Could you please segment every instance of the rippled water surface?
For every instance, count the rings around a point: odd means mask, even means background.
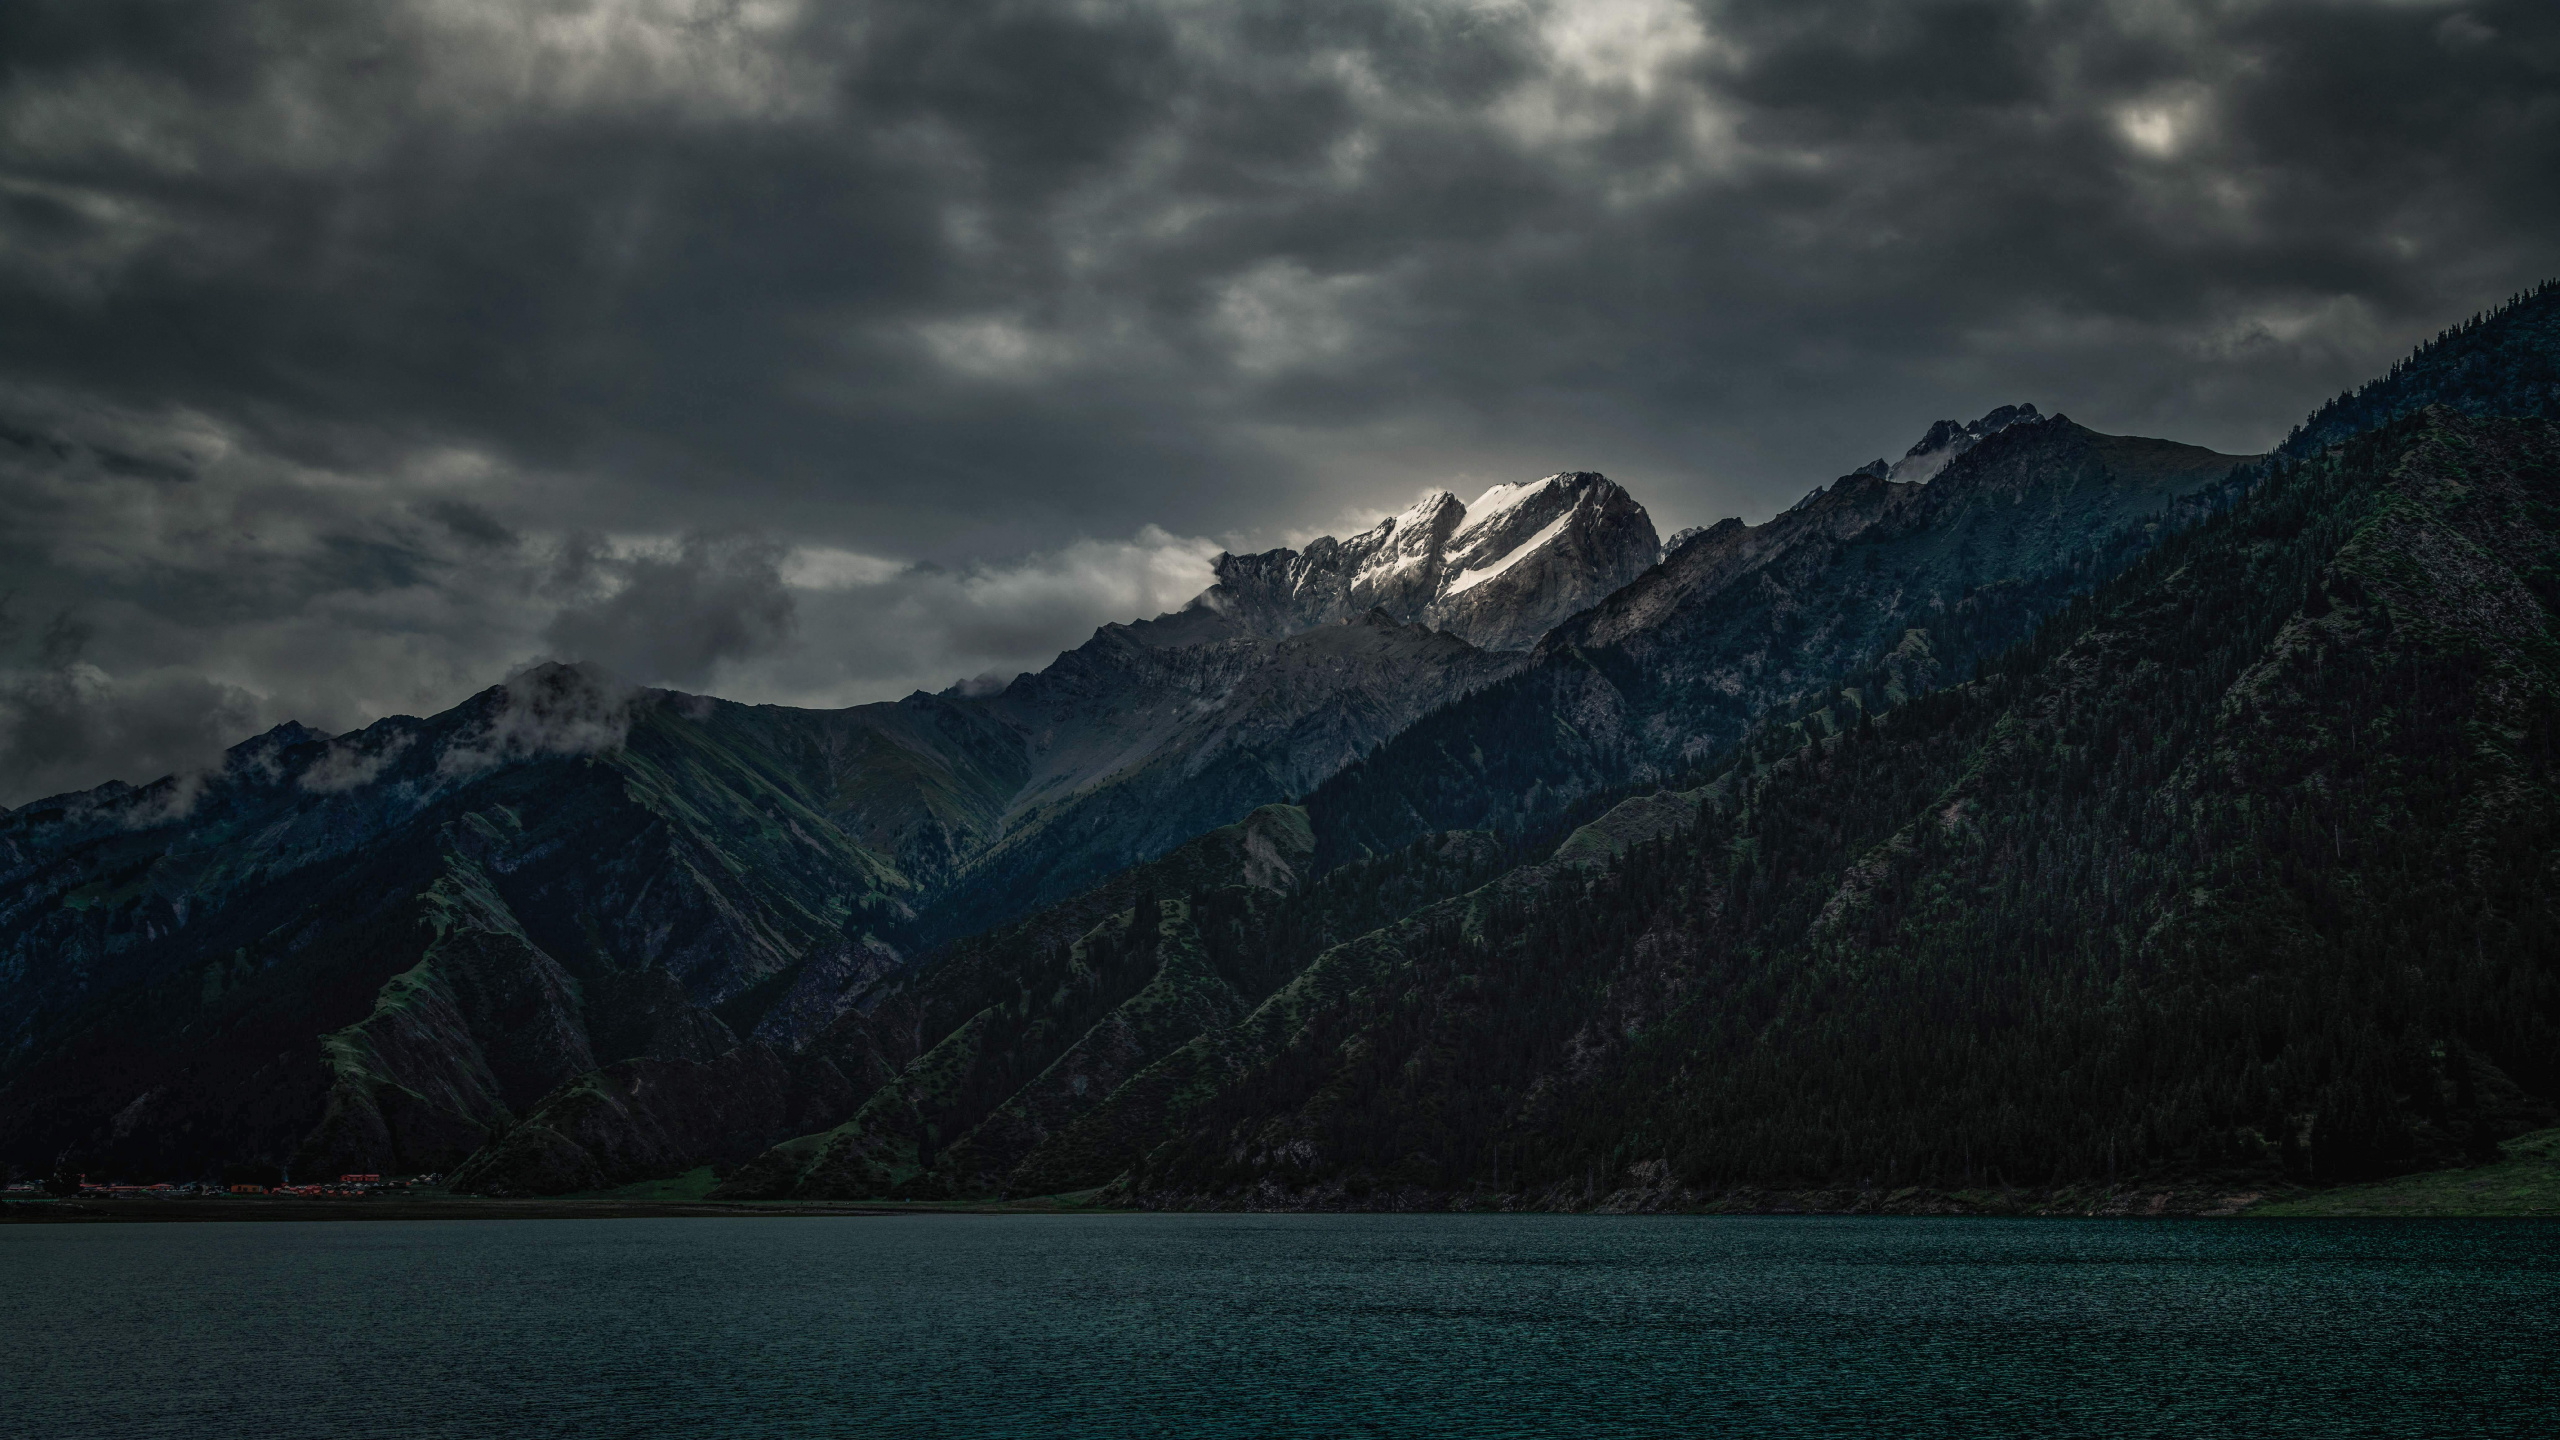
[[[910,1217],[889,1218],[115,1225],[0,1230],[0,1409],[13,1433],[41,1436],[1595,1435],[1599,1434],[2550,1435],[2560,1432],[2560,1224],[2536,1222],[2131,1222],[1529,1217]]]

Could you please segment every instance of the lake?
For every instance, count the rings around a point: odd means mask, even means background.
[[[0,1415],[31,1436],[871,1436],[1876,1434],[2182,1436],[2553,1435],[2560,1421],[2560,1222],[2243,1222],[1483,1216],[915,1216],[868,1218],[176,1224],[11,1227],[0,1234]]]

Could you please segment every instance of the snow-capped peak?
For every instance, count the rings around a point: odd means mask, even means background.
[[[1381,525],[1392,537],[1391,547],[1400,555],[1412,556],[1436,552],[1458,524],[1462,523],[1468,511],[1457,496],[1445,489],[1428,494]]]
[[[1641,506],[1605,476],[1592,472],[1563,472],[1526,485],[1495,487],[1481,497],[1447,547],[1445,586],[1425,611],[1425,620],[1490,648],[1526,648],[1560,619],[1590,605],[1647,569],[1660,555],[1657,537]]]
[[[1288,633],[1377,610],[1399,623],[1433,625],[1489,648],[1525,648],[1554,623],[1602,598],[1653,563],[1661,553],[1648,516],[1622,489],[1595,472],[1565,472],[1528,483],[1491,486],[1471,507],[1447,491],[1429,492],[1404,510],[1345,540],[1322,536],[1299,549],[1224,556],[1217,562],[1218,585],[1183,614],[1219,617],[1263,634]],[[1176,628],[1161,633],[1191,635],[1197,628]]]
[[[1520,484],[1498,484],[1489,488],[1471,505],[1466,508],[1467,519],[1461,533],[1474,531],[1492,523],[1509,512],[1551,490],[1564,475],[1552,475],[1536,481]]]
[[[1391,520],[1400,528],[1409,528],[1425,524],[1450,506],[1458,506],[1462,514],[1466,509],[1455,494],[1445,489],[1430,491]]]
[[[1396,592],[1436,586],[1438,563],[1452,534],[1464,520],[1466,508],[1450,491],[1429,492],[1410,506],[1369,529],[1339,543],[1339,553],[1347,571],[1348,589],[1378,603],[1391,600]],[[1308,547],[1311,556],[1333,541],[1319,540]]]

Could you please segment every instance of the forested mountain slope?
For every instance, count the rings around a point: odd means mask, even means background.
[[[1273,805],[1058,905],[950,946],[929,967],[882,977],[824,1031],[788,1053],[759,1043],[710,1065],[629,1064],[566,1085],[456,1177],[463,1188],[496,1195],[557,1193],[740,1159],[795,1134],[730,1180],[723,1193],[744,1197],[850,1198],[978,1193],[1004,1184],[1053,1136],[1147,1065],[1205,1031],[1232,1024],[1322,950],[1494,875],[1508,862],[1484,836],[1446,837],[1316,879],[1304,873],[1312,846],[1302,810]],[[816,1111],[791,1097],[822,1091],[835,1098],[822,1123],[787,1127]],[[809,1079],[819,1060],[835,1072]]]
[[[103,1173],[195,1175],[221,1163],[405,1171],[446,1169],[509,1128],[552,1089],[622,1060],[712,1061],[748,1038],[789,1051],[821,1035],[870,980],[937,941],[1023,912],[1312,784],[1434,706],[1521,663],[1445,634],[1372,615],[1314,631],[1152,647],[1111,629],[996,701],[936,695],[836,712],[745,705],[634,687],[579,667],[542,666],[435,718],[395,717],[341,738],[287,725],[232,750],[222,771],[60,797],[0,815],[0,1166],[43,1173],[74,1159]]]
[[[1503,853],[1504,844],[1429,828],[1491,823],[1517,847],[1632,777],[1693,772],[1763,722],[1766,707],[1859,681],[1828,713],[1930,712],[1931,696],[2060,605],[2230,499],[2262,472],[2190,446],[2102,435],[2016,406],[1918,446],[1933,483],[1894,483],[1870,470],[1845,477],[1763,527],[1731,523],[1685,539],[1664,564],[1550,637],[1531,672],[1437,714],[1312,798],[1314,854],[1292,858],[1292,872],[1321,873],[1353,856],[1377,856],[1335,877],[1431,855],[1470,857],[1431,884],[1395,886],[1396,908],[1345,912],[1332,901],[1339,879],[1284,899],[1228,888],[1126,891],[1132,908],[1096,918],[1088,905],[1036,947],[1015,935],[855,1000],[934,993],[909,1033],[916,1058],[843,1125],[777,1146],[730,1181],[731,1195],[908,1196],[1061,1189],[1099,1184],[1187,1134],[1264,1113],[1301,1028],[1325,1036],[1315,1053],[1385,1057],[1347,1016],[1377,1007],[1383,978],[1362,965],[1404,966],[1412,949],[1484,939],[1516,910],[1547,900],[1579,914],[1582,869],[1642,838],[1691,825],[1698,798],[1750,793],[1736,772],[1678,797],[1633,798],[1463,902],[1434,899]],[[1575,963],[1590,939],[1560,918],[1563,937],[1506,1004],[1498,1050],[1547,1025],[1575,1035],[1576,1074],[1682,993],[1679,980],[1607,985],[1600,1021]],[[1422,1108],[1454,1113],[1535,1092],[1547,1106],[1565,1091],[1557,1075],[1461,1079]],[[1476,1136],[1452,1175],[1510,1156],[1511,1185],[1524,1177],[1522,1139]],[[1305,936],[1339,936],[1345,913],[1393,923],[1356,943],[1311,951]],[[1362,1103],[1401,1106],[1419,1069],[1405,1057],[1395,1085]],[[1255,927],[1321,912],[1288,942],[1256,937]],[[1269,1160],[1229,1156],[1218,1173],[1268,1180]],[[1397,1187],[1372,1164],[1338,1174],[1344,1185]],[[1336,1097],[1370,1094],[1385,1076],[1332,1078]],[[1346,1204],[1349,1192],[1283,1188],[1281,1193]],[[1168,1192],[1203,1196],[1196,1173]],[[1699,942],[1668,935],[1665,954]]]
[[[1168,649],[1139,641],[1146,627],[1112,627],[1041,674],[1024,677],[984,705],[1020,737],[1029,758],[1027,778],[1003,804],[999,823],[900,935],[912,949],[966,934],[1059,899],[1257,808],[1296,797],[1443,704],[1519,669],[1523,656],[1480,649],[1457,637],[1371,611],[1273,640],[1250,635]]]
[[[2479,1153],[2553,1098],[2548,767],[2553,743],[2550,287],[2441,341],[2314,426],[2398,414],[2390,427],[2241,460],[2169,442],[2104,436],[2026,406],[1940,427],[1895,468],[1868,467],[1758,527],[1729,522],[1687,538],[1530,651],[1501,653],[1381,609],[1312,628],[1276,599],[1317,585],[1319,609],[1406,567],[1400,532],[1384,527],[1302,569],[1261,611],[1242,588],[1080,647],[992,694],[817,713],[634,689],[572,666],[537,669],[442,715],[342,736],[285,727],[237,748],[222,771],[0,813],[0,1166],[156,1177],[288,1163],[304,1171],[453,1169],[493,1191],[548,1192],[725,1164],[737,1195],[954,1195],[1099,1186],[1153,1204],[1413,1204],[1484,1194],[1580,1206],[1641,1180],[1644,1204],[1808,1179],[1878,1184],[2223,1173],[2332,1179]],[[1499,496],[1479,537],[1433,518],[1401,604],[1504,591],[1559,604],[1626,554],[1642,511],[1595,475]]]
[[[906,1073],[926,1052],[950,1052],[953,1031],[985,1034],[990,1005],[1007,1011],[1000,1030],[1012,1065],[1044,1045],[1053,1053],[1108,1016],[1154,979],[1154,950],[1085,938],[1128,929],[1130,913],[1156,892],[1195,895],[1243,916],[1261,916],[1300,887],[1309,842],[1301,811],[1270,806],[1058,905],[951,946],[923,971],[894,973],[862,989],[859,1005],[839,1005],[830,987],[813,1000],[804,980],[784,974],[726,1009],[763,1014],[752,1040],[716,1057],[642,1058],[608,1066],[561,1086],[460,1170],[457,1186],[493,1194],[553,1194],[745,1161],[779,1140],[826,1130],[853,1116],[886,1087],[911,1098],[918,1087]],[[1046,977],[1032,1009],[1024,975]],[[929,1141],[913,1126],[906,1142]],[[1060,963],[1072,949],[1083,965]]]
[[[2043,1184],[2204,1175],[2332,1181],[2493,1153],[2496,1139],[2549,1123],[2560,1091],[2560,628],[2560,441],[2548,421],[2478,420],[2435,409],[2315,458],[2279,465],[2250,497],[2051,621],[1983,677],[1869,716],[1880,673],[1753,743],[1680,832],[1636,847],[1599,879],[1558,873],[1331,952],[1234,1033],[1215,1098],[1195,1102],[1130,1175],[1126,1193],[1148,1204],[1441,1204],[1479,1192],[1548,1205],[1697,1203],[1743,1186]]]
[[[2379,377],[2328,402],[2294,430],[2278,453],[2302,457],[2430,405],[2443,405],[2466,414],[2509,417],[2550,416],[2560,412],[2560,280],[2552,280],[2511,297],[2506,303],[2451,326]]]
[[[289,726],[242,747],[191,796],[176,781],[28,807],[0,819],[9,895],[0,915],[0,1011],[9,1021],[0,1103],[0,1153],[21,1166],[74,1157],[107,1173],[191,1174],[232,1160],[426,1170],[457,1162],[552,1088],[600,1064],[638,1055],[710,1058],[736,1042],[711,1008],[773,974],[821,959],[853,980],[887,962],[863,927],[898,906],[903,878],[825,819],[796,755],[807,738],[753,708],[634,690],[568,667],[549,667],[429,721],[398,718],[333,741]]]
[[[912,979],[881,982],[880,1012],[910,1015],[921,1056],[839,1128],[781,1144],[733,1177],[719,1193],[734,1198],[911,1198],[1054,1191],[1095,1186],[1121,1173],[1162,1137],[1182,1093],[1212,1087],[1189,1056],[1223,1051],[1237,1025],[1264,1013],[1275,990],[1297,991],[1318,957],[1490,883],[1521,885],[1517,857],[1480,833],[1428,837],[1395,854],[1356,862],[1284,889],[1238,882],[1215,868],[1147,866],[1091,896],[981,939]],[[1642,800],[1575,831],[1549,866],[1599,866],[1636,839],[1685,822],[1695,810]],[[1239,828],[1268,833],[1293,865],[1304,865],[1312,848],[1302,811],[1273,806]]]

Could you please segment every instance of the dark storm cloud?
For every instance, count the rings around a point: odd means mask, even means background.
[[[563,550],[555,582],[574,593],[603,590],[593,598],[573,601],[553,616],[543,637],[565,660],[594,663],[643,684],[695,685],[709,679],[718,663],[768,653],[788,638],[797,620],[796,601],[780,577],[781,548],[770,543],[687,536],[672,554],[618,557],[602,554],[594,538],[580,536]]]
[[[2547,4],[1414,3],[1199,6],[612,0],[552,4],[22,3],[0,17],[0,501],[24,518],[0,549],[25,606],[84,605],[101,676],[196,673],[318,724],[441,704],[571,640],[607,664],[773,699],[851,700],[1027,664],[1202,577],[1203,534],[1256,545],[1445,483],[1461,489],[1571,466],[1610,470],[1672,526],[1772,507],[1948,417],[2027,399],[2095,425],[2251,450],[2433,328],[2560,267],[2560,19]],[[753,577],[685,549],[696,534],[762,536],[775,547]],[[578,534],[600,535],[587,591],[560,591],[556,567]],[[51,674],[19,637],[19,682]]]
[[[186,672],[162,671],[118,681],[80,658],[94,631],[72,611],[57,612],[40,630],[33,669],[0,675],[0,786],[17,801],[96,783],[101,774],[127,768],[150,777],[195,768],[252,727],[259,712],[253,695]],[[25,623],[0,602],[0,637],[14,638]]]

